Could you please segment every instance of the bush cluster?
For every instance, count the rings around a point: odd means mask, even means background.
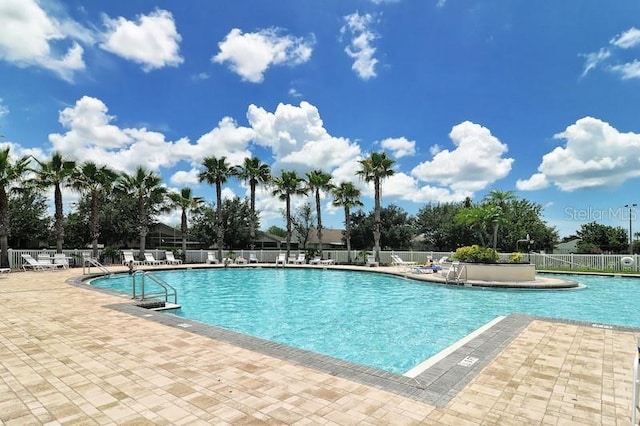
[[[452,256],[453,260],[470,263],[497,263],[499,256],[497,252],[490,248],[481,247],[478,245],[459,247]]]

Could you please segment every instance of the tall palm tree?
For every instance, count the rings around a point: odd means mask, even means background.
[[[199,173],[198,177],[200,182],[204,181],[215,186],[216,190],[217,218],[217,235],[218,259],[222,259],[222,251],[224,243],[224,236],[225,232],[222,211],[222,184],[227,182],[228,178],[233,174],[233,170],[227,161],[225,156],[218,158],[212,156],[204,158],[203,163],[205,170]]]
[[[121,174],[116,185],[117,190],[136,199],[138,210],[138,229],[140,240],[140,259],[144,256],[146,244],[146,237],[148,233],[151,218],[160,210],[164,203],[167,191],[165,187],[161,186],[162,180],[158,174],[139,166],[131,175],[125,173]]]
[[[289,259],[290,251],[290,246],[292,234],[291,201],[291,195],[304,195],[307,193],[304,185],[304,180],[298,176],[296,172],[292,170],[289,171],[283,170],[280,176],[274,178],[273,181],[275,188],[272,192],[272,196],[277,196],[280,200],[285,201],[286,228],[286,244],[287,246],[286,255]]]
[[[360,190],[351,182],[344,182],[332,189],[332,193],[334,197],[333,205],[337,207],[343,207],[345,215],[345,236],[347,251],[347,257],[348,263],[351,263],[351,221],[350,210],[354,207],[362,206],[364,204],[359,200],[360,194]]]
[[[255,250],[256,228],[256,221],[257,219],[255,206],[256,188],[258,184],[267,184],[272,180],[270,166],[265,163],[262,163],[260,159],[256,157],[251,158],[245,158],[243,165],[234,167],[234,174],[241,180],[249,183],[250,189],[250,208],[251,212],[250,225],[250,246],[251,250]]]
[[[7,193],[11,190],[12,185],[20,181],[27,171],[30,160],[30,156],[24,156],[12,161],[9,154],[10,148],[8,147],[0,151],[0,266],[4,268],[9,267],[8,252],[8,237],[10,229],[8,206],[8,197]]]
[[[71,160],[65,160],[59,152],[55,152],[50,161],[40,161],[35,159],[40,168],[33,170],[35,174],[34,182],[36,186],[43,189],[52,186],[54,187],[54,198],[55,212],[54,217],[55,221],[56,241],[56,251],[61,254],[64,240],[64,224],[63,207],[61,187],[66,184],[71,176],[75,172],[76,162]]]
[[[510,201],[514,201],[516,197],[513,191],[502,191],[493,189],[485,197],[483,201],[490,206],[497,207],[497,210],[493,208],[493,218],[492,222],[493,226],[493,249],[497,250],[497,244],[498,230],[501,223],[504,223],[506,210]]]
[[[79,166],[70,178],[70,186],[77,191],[89,195],[91,206],[90,218],[91,228],[90,232],[92,241],[93,258],[98,256],[98,239],[100,235],[99,204],[101,193],[107,193],[110,191],[118,177],[117,172],[105,166],[98,166],[92,162],[87,162]]]
[[[355,173],[367,182],[373,182],[374,186],[374,252],[376,261],[380,262],[380,248],[381,220],[380,216],[381,212],[381,184],[382,180],[393,175],[395,173],[392,167],[396,161],[386,156],[386,152],[372,152],[369,157],[359,161],[360,165],[360,169]]]
[[[314,170],[306,174],[307,179],[306,182],[306,189],[315,194],[315,199],[317,219],[318,226],[317,227],[317,233],[320,255],[322,257],[323,248],[322,233],[321,203],[320,196],[320,191],[329,191],[333,186],[331,183],[331,175],[320,170]]]
[[[183,261],[186,261],[188,223],[187,216],[189,211],[198,211],[204,204],[203,198],[193,196],[191,188],[185,187],[181,189],[180,193],[173,192],[168,194],[174,208],[181,209],[181,222],[182,244]]]

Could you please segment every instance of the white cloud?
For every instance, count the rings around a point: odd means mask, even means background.
[[[603,48],[597,52],[593,52],[588,54],[579,55],[586,58],[586,59],[582,75],[584,77],[591,71],[596,68],[599,64],[603,62],[611,56],[611,52],[607,49]]]
[[[453,192],[472,192],[484,189],[494,182],[508,175],[514,159],[502,157],[508,150],[507,145],[500,142],[487,128],[471,122],[466,121],[453,127],[449,135],[456,148],[451,151],[445,149],[437,153],[432,160],[421,163],[412,170],[411,174],[418,179],[425,182],[435,182],[441,185],[450,186]]]
[[[613,38],[610,43],[615,46],[624,49],[632,48],[640,44],[640,30],[634,27],[633,27],[620,35]]]
[[[537,190],[546,188],[549,184],[546,177],[543,173],[534,173],[530,178],[525,180],[520,180],[522,179],[517,180],[516,185],[517,189],[525,191],[532,190]]]
[[[316,107],[306,102],[301,102],[299,106],[287,104],[279,104],[273,113],[267,111],[260,107],[253,105],[249,107],[247,114],[248,119],[255,133],[254,141],[259,145],[270,148],[273,153],[275,160],[273,167],[276,172],[281,169],[293,169],[303,172],[320,167],[328,172],[349,160],[358,156],[360,152],[358,145],[344,138],[331,136],[324,127],[318,111]]]
[[[519,184],[527,189],[527,185],[532,186],[537,182],[546,181],[565,191],[572,191],[578,189],[612,186],[618,186],[628,179],[640,176],[640,134],[632,133],[621,133],[609,124],[593,117],[585,117],[567,127],[565,131],[554,135],[554,138],[567,141],[565,146],[556,148],[543,156],[542,162],[538,168],[539,173],[534,174],[531,178]]]
[[[186,153],[191,160],[196,163],[201,163],[204,158],[210,156],[220,157],[225,156],[230,164],[241,164],[244,158],[252,156],[247,146],[254,136],[254,131],[250,128],[238,126],[234,120],[229,117],[224,117],[215,128],[200,137],[195,144],[188,147]]]
[[[635,60],[632,62],[619,65],[611,66],[610,69],[614,72],[621,74],[623,80],[636,78],[640,78],[640,60]]]
[[[3,0],[0,4],[0,58],[19,67],[40,67],[52,71],[62,78],[68,81],[72,80],[75,72],[85,69],[83,54],[84,50],[78,42],[90,42],[92,37],[89,31],[83,28],[78,24],[64,17],[50,16],[41,6],[40,2],[33,0]],[[53,46],[66,46],[57,48]]]
[[[415,153],[415,141],[410,141],[404,137],[398,138],[389,138],[385,139],[380,142],[380,146],[384,149],[388,150],[392,152],[392,156],[396,158],[401,158],[407,156],[413,156]]]
[[[104,36],[106,40],[99,46],[105,50],[132,61],[141,64],[145,72],[168,66],[177,66],[185,61],[179,54],[179,44],[181,40],[171,13],[165,10],[157,10],[147,15],[139,15],[137,22],[130,21],[122,17],[115,19],[105,18],[105,25],[109,28]]]
[[[270,66],[283,65],[294,66],[307,62],[310,58],[313,50],[314,40],[312,36],[307,39],[285,35],[281,35],[281,30],[273,28],[263,30],[253,33],[244,33],[239,29],[235,28],[230,31],[222,42],[218,43],[220,52],[211,58],[212,62],[223,64],[227,61],[231,70],[241,76],[243,80],[258,84],[263,81],[265,73]]]
[[[199,183],[198,178],[199,169],[193,168],[188,171],[181,170],[174,173],[170,178],[170,182],[175,185],[180,186],[196,185]]]
[[[4,106],[3,100],[4,99],[0,98],[0,117],[9,114],[10,110],[9,109],[5,104]]]
[[[348,33],[351,37],[350,44],[344,49],[348,56],[354,59],[352,67],[360,79],[367,80],[376,76],[375,66],[379,62],[374,56],[376,52],[376,48],[372,46],[372,42],[378,37],[370,28],[374,20],[373,15],[369,14],[360,15],[358,12],[343,17],[346,23],[340,30],[343,35]]]

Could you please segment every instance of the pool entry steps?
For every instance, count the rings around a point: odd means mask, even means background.
[[[175,288],[161,278],[148,271],[138,270],[131,274],[132,286],[132,298],[135,302],[134,305],[148,309],[156,310],[171,309],[177,309],[181,307],[177,303],[177,292]],[[159,291],[151,292],[147,291],[149,286],[145,284],[147,279],[151,280],[157,287],[161,287]],[[140,292],[137,294],[137,277],[141,275],[140,286]],[[172,297],[172,302],[169,301]]]

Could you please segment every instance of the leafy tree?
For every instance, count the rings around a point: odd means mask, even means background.
[[[272,196],[277,196],[281,201],[285,201],[286,231],[286,256],[289,257],[291,245],[292,228],[291,205],[291,195],[305,195],[306,191],[303,185],[303,179],[299,177],[295,171],[291,170],[283,170],[280,176],[274,178],[273,183],[275,188],[272,192]]]
[[[315,195],[315,199],[317,223],[317,234],[319,245],[319,254],[321,258],[323,253],[322,234],[321,197],[321,191],[329,191],[333,186],[331,183],[331,175],[320,170],[314,170],[306,174],[306,189]]]
[[[144,256],[146,244],[146,237],[148,233],[152,218],[164,208],[165,198],[167,191],[161,184],[161,178],[158,174],[147,170],[140,165],[131,175],[125,173],[120,176],[116,185],[117,191],[124,195],[131,197],[136,201],[138,219],[137,228],[140,241],[140,258]]]
[[[372,214],[366,214],[363,210],[359,210],[351,214],[351,237],[353,248],[359,250],[369,250],[374,244],[373,234],[374,222]]]
[[[216,210],[213,204],[208,204],[195,211],[192,219],[191,234],[199,241],[203,243],[208,247],[214,246],[216,242],[216,236],[217,232],[216,227],[217,220],[216,219]]]
[[[411,248],[411,241],[415,233],[415,219],[408,214],[405,210],[392,204],[385,208],[382,208],[380,212],[381,224],[381,245],[387,249],[407,249]]]
[[[295,213],[292,218],[292,224],[298,236],[298,241],[302,243],[303,249],[306,249],[311,230],[315,225],[315,218],[310,203],[305,203],[297,208]]]
[[[576,232],[581,241],[577,244],[578,252],[582,253],[605,252],[625,252],[628,248],[628,232],[621,227],[615,227],[599,224],[594,221],[581,226],[581,229]]]
[[[212,156],[204,158],[203,162],[204,170],[200,172],[198,177],[200,182],[206,182],[211,185],[215,185],[216,192],[217,220],[216,222],[218,259],[223,259],[222,252],[224,241],[224,237],[225,231],[223,222],[222,207],[222,184],[227,182],[228,178],[233,174],[233,170],[227,161],[225,156],[218,158]]]
[[[36,176],[32,182],[38,187],[43,189],[54,186],[54,203],[55,207],[54,222],[56,236],[56,249],[58,253],[62,252],[64,237],[64,226],[63,205],[61,187],[66,184],[75,171],[76,164],[75,161],[64,159],[59,152],[55,152],[50,161],[40,161],[35,159],[40,168],[33,170]]]
[[[116,172],[105,166],[98,166],[92,162],[87,162],[76,168],[70,177],[70,186],[77,191],[88,194],[91,203],[90,220],[90,237],[92,245],[93,257],[98,258],[98,239],[100,235],[100,223],[99,219],[100,205],[100,193],[109,193],[118,176]]]
[[[387,157],[385,152],[374,152],[368,157],[359,161],[360,165],[360,169],[356,173],[367,182],[373,182],[374,186],[374,225],[373,229],[375,260],[380,262],[380,253],[381,221],[380,216],[381,204],[381,184],[382,180],[393,175],[395,171],[391,168],[396,161]]]
[[[186,260],[185,256],[187,248],[188,228],[188,214],[198,210],[203,206],[204,202],[202,198],[193,196],[191,188],[186,187],[181,189],[179,193],[173,192],[168,194],[172,207],[181,210],[181,223],[182,245],[182,254],[183,260]]]
[[[250,231],[252,225],[250,200],[234,197],[235,198],[223,200],[222,210],[223,212],[223,222],[225,230],[225,236],[224,241],[225,247],[244,249],[251,248],[252,241]],[[252,222],[258,226],[260,222]]]
[[[286,230],[281,228],[277,226],[272,226],[267,229],[267,233],[284,238],[286,237]]]
[[[8,236],[8,244],[12,247],[17,249],[37,247],[38,242],[47,240],[51,223],[51,220],[47,213],[48,205],[46,197],[39,192],[32,188],[27,187],[19,191],[11,191],[8,195],[8,228],[11,232]]]
[[[22,178],[28,170],[28,166],[30,159],[27,155],[14,160],[10,156],[10,148],[0,149],[0,267],[9,267],[8,252],[8,238],[11,232],[11,214],[10,214],[8,193],[12,191],[14,185],[20,182]]]
[[[427,204],[416,213],[416,232],[423,235],[425,240],[425,249],[437,251],[454,251],[461,246],[467,246],[472,244],[472,234],[466,226],[456,223],[456,216],[463,207],[463,203],[444,203],[440,204]]]
[[[513,191],[507,191],[491,190],[484,200],[484,204],[494,208],[491,211],[491,220],[493,231],[493,246],[494,252],[497,248],[498,232],[500,225],[506,223],[505,212],[508,203],[516,199]]]
[[[332,188],[332,192],[334,199],[332,204],[337,207],[343,207],[345,216],[345,230],[344,234],[347,250],[347,257],[348,263],[352,263],[351,254],[351,208],[358,207],[363,205],[359,199],[360,195],[360,191],[352,182],[344,182],[339,185]]]
[[[252,158],[245,158],[242,166],[237,166],[233,169],[233,173],[241,180],[249,183],[250,191],[250,207],[251,213],[250,217],[251,221],[250,234],[251,242],[250,246],[251,250],[255,250],[255,243],[257,224],[258,219],[256,213],[255,201],[256,195],[256,188],[258,184],[267,185],[271,180],[271,169],[266,163],[262,163],[256,156]]]

